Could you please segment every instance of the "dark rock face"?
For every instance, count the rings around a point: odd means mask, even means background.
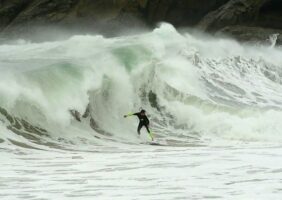
[[[20,13],[28,6],[31,1],[29,0],[10,0],[12,1],[6,0],[1,0],[0,3],[0,31],[1,31],[11,23],[19,14]]]
[[[36,32],[35,29],[46,30],[55,29],[59,26],[68,30],[76,30],[88,32],[96,31],[101,29],[103,33],[109,31],[113,36],[118,29],[132,29],[142,27],[154,26],[158,22],[165,21],[171,23],[177,27],[186,27],[184,26],[196,27],[205,31],[227,33],[239,38],[247,40],[254,38],[261,38],[254,30],[256,26],[260,32],[262,28],[267,28],[267,33],[271,30],[278,32],[282,29],[282,0],[0,0],[0,31],[3,35],[16,36],[24,34],[30,35]],[[243,27],[240,32],[238,27]],[[244,35],[244,31],[249,32]]]
[[[259,12],[259,15],[256,22],[257,26],[259,26],[269,28],[282,29],[282,1],[280,0],[271,0],[273,1],[269,1],[262,6]]]
[[[161,21],[166,21],[178,26],[191,26],[197,24],[201,18],[209,12],[229,1],[227,0],[169,0],[59,0],[14,0],[10,1],[6,0],[2,0],[0,3],[1,7],[0,12],[0,20],[1,18],[0,28],[6,32],[10,33],[16,30],[17,33],[24,32],[30,29],[34,26],[52,26],[56,25],[67,27],[75,27],[78,25],[82,28],[96,27],[102,24],[122,26],[134,27],[137,22],[139,26],[141,21],[143,24],[152,25]]]
[[[176,0],[178,1],[172,0],[152,0],[148,1],[146,9],[146,16],[148,23],[155,23],[161,21],[166,21],[175,25],[176,26],[192,26],[196,24],[207,14],[211,11],[228,2],[228,0]]]
[[[245,24],[251,23],[255,21],[256,21],[260,9],[268,0],[231,0],[226,4],[215,11],[210,13],[201,20],[202,21],[198,24],[198,28],[205,30],[216,30],[230,25]]]
[[[273,34],[279,34],[277,41],[277,44],[281,44],[282,23],[282,1],[278,0],[230,0],[230,1],[218,9],[210,13],[203,18],[197,26],[199,28],[205,31],[214,32],[219,35],[219,34],[223,34],[232,36],[236,38],[241,41],[258,41],[269,42],[269,36]]]
[[[80,30],[84,30],[90,32],[97,29],[97,27],[104,25],[106,27],[114,30],[113,26],[117,27],[122,26],[126,26],[128,21],[131,28],[138,20],[143,21],[141,10],[142,6],[146,6],[146,2],[139,0],[140,1],[124,0],[45,0],[18,0],[8,1],[8,0],[1,1],[0,18],[0,29],[2,26],[2,32],[7,35],[20,34],[29,34],[34,33],[34,30],[41,29],[55,29],[58,27],[65,28],[69,30],[75,29]]]
[[[45,22],[50,23],[55,22],[59,22],[64,19],[73,8],[78,2],[77,0],[62,0],[58,1],[52,0],[46,0],[44,1],[34,1],[30,4],[28,8],[21,12],[14,22],[12,23],[14,24],[29,23],[41,23]]]

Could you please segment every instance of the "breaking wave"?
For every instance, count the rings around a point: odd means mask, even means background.
[[[188,145],[216,140],[234,141],[282,141],[282,117],[282,65],[281,48],[272,46],[250,46],[238,43],[233,40],[198,36],[187,33],[181,34],[168,24],[163,24],[151,32],[134,36],[126,36],[114,38],[105,38],[101,36],[81,35],[62,41],[35,43],[24,41],[12,44],[1,44],[0,49],[0,127],[1,133],[0,144],[10,146],[14,145],[34,149],[57,148],[70,149],[74,146],[82,144],[96,145],[139,144],[136,132],[137,122],[135,118],[123,119],[123,114],[136,111],[141,107],[146,109],[150,117],[152,129],[156,137],[169,145]],[[143,140],[148,139],[144,131]]]

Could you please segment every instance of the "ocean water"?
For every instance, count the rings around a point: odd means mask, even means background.
[[[0,154],[1,158],[0,173],[0,199],[10,200],[17,199],[37,200],[62,199],[116,199],[127,200],[215,199],[282,199],[282,49],[275,45],[275,38],[267,45],[241,44],[230,39],[214,38],[192,34],[188,32],[180,33],[169,24],[163,24],[153,31],[132,36],[122,36],[114,38],[106,38],[100,35],[77,35],[62,41],[36,43],[23,40],[0,44]],[[138,121],[136,117],[123,118],[123,114],[140,111],[140,108],[146,109],[156,142],[161,145],[150,145],[150,139],[144,128],[139,138],[136,131]]]

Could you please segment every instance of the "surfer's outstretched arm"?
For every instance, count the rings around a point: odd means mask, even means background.
[[[129,113],[126,115],[124,115],[124,118],[135,115],[137,115],[137,113]]]

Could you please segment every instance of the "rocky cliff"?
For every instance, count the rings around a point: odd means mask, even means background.
[[[241,40],[258,39],[266,39],[270,33],[279,33],[282,29],[282,0],[59,0],[0,0],[0,31],[5,35],[32,34],[36,28],[55,29],[58,27],[62,27],[68,30],[91,31],[105,31],[110,34],[114,35],[116,30],[153,26],[157,23],[163,21],[171,23],[177,27],[196,27],[202,30],[218,34],[219,33],[229,34],[233,35]],[[256,28],[259,32],[255,32]]]

